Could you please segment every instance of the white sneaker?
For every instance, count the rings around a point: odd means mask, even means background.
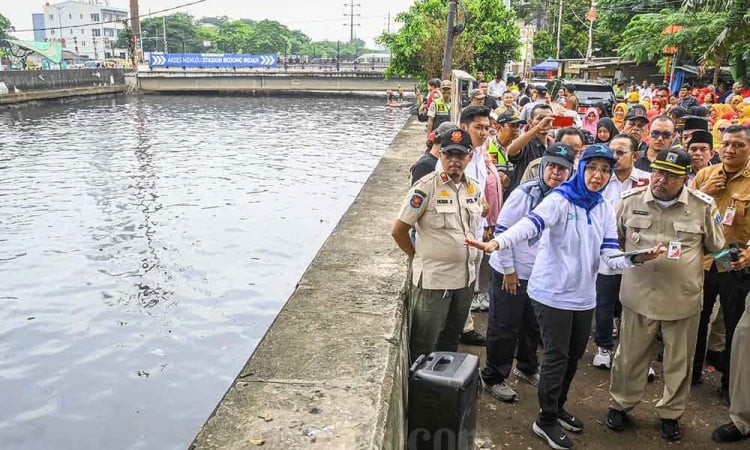
[[[599,368],[610,369],[611,365],[612,355],[610,350],[600,347],[599,346],[597,352],[593,359],[593,365]]]
[[[649,366],[647,378],[647,380],[649,383],[654,381],[656,377],[656,373],[654,369],[650,366]]]

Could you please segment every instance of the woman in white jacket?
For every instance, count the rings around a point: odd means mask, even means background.
[[[613,268],[622,269],[656,258],[665,249],[661,245],[651,252],[627,258],[610,258],[619,250],[614,211],[600,193],[610,180],[616,160],[611,150],[605,144],[595,144],[588,147],[581,156],[575,176],[555,189],[532,211],[514,225],[487,243],[467,239],[466,244],[488,252],[511,247],[541,234],[539,248],[528,283],[528,293],[538,320],[544,347],[544,357],[540,373],[539,391],[540,415],[533,425],[533,431],[555,449],[572,449],[572,443],[563,430],[581,432],[584,424],[564,408],[569,389],[577,369],[578,361],[584,353],[590,332],[596,303],[595,282],[601,260]]]

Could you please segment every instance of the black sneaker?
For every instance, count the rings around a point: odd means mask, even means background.
[[[729,422],[716,428],[712,434],[712,439],[716,442],[722,443],[725,442],[733,442],[738,441],[744,439],[750,438],[750,434],[744,434],[731,422]]]
[[[532,429],[535,434],[546,441],[551,448],[558,450],[565,450],[573,448],[573,444],[557,422],[553,422],[548,425],[541,424],[538,420],[533,423]]]
[[[560,425],[564,430],[576,433],[582,432],[584,425],[582,421],[578,419],[565,409],[563,408],[557,415],[557,420]]]
[[[681,440],[681,436],[679,424],[678,420],[672,419],[661,419],[660,432],[661,436],[668,441],[673,442]]]
[[[475,330],[471,330],[460,334],[460,343],[466,345],[472,345],[481,346],[486,344],[486,337],[480,333]]]
[[[624,430],[628,421],[627,415],[624,411],[613,409],[615,408],[609,408],[607,415],[605,419],[605,423],[607,427],[615,431],[620,431]]]

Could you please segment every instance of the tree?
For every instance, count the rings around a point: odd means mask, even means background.
[[[542,30],[535,33],[533,44],[535,59],[544,59],[544,60],[555,57],[556,45],[553,36],[545,30]]]
[[[7,33],[14,30],[14,28],[11,23],[11,21],[1,14],[0,15],[0,41],[7,39],[10,37]]]
[[[396,21],[404,24],[398,32],[382,34],[378,40],[391,50],[391,62],[387,74],[413,76],[423,80],[440,75],[442,66],[443,52],[446,35],[448,6],[446,1],[439,0],[417,0],[407,11],[396,15]],[[453,65],[471,72],[475,70],[482,70],[492,73],[501,72],[508,60],[518,56],[519,31],[513,22],[514,14],[510,11],[506,10],[501,0],[464,0],[462,4],[466,11],[459,14],[459,21],[464,18],[466,26],[463,32],[455,37],[452,59]]]
[[[710,45],[701,56],[701,61],[705,63],[711,62],[718,67],[727,54],[732,65],[734,78],[742,82],[746,85],[750,82],[750,74],[748,70],[750,66],[750,0],[684,0],[684,7],[690,10],[708,12],[726,12],[727,16],[725,26],[714,38]]]

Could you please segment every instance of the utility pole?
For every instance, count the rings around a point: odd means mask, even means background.
[[[390,34],[390,29],[391,19],[390,10],[387,14],[387,33]]]
[[[586,62],[591,62],[593,57],[593,26],[596,19],[596,4],[594,0],[591,0],[590,7],[587,16],[587,20],[589,20],[588,38],[588,42],[586,56]]]
[[[134,41],[134,46],[136,53],[140,53],[142,56],[142,39],[140,23],[139,4],[139,0],[130,0],[130,27],[133,37]]]
[[[362,24],[354,24],[354,17],[358,17],[362,16],[359,13],[355,14],[354,9],[356,7],[360,8],[362,4],[354,3],[354,0],[350,0],[350,2],[343,5],[349,8],[349,13],[345,13],[344,16],[349,18],[349,23],[344,25],[350,27],[350,43],[353,43],[354,39],[354,26],[359,26]]]
[[[560,59],[560,44],[561,28],[562,18],[563,4],[563,0],[559,0],[559,11],[557,27],[556,48],[556,59]]]
[[[457,7],[457,0],[450,0],[447,23],[447,29],[442,68],[441,79],[445,80],[450,78],[452,62],[453,41],[455,32],[454,25]]]
[[[163,39],[164,49],[164,53],[168,53],[167,43],[166,26],[166,18],[164,15],[163,20]]]

